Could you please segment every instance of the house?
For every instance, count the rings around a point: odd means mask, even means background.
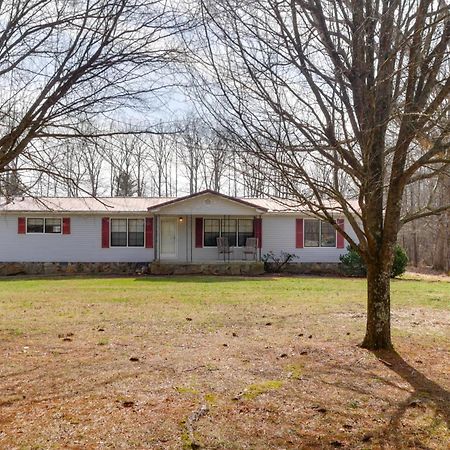
[[[233,197],[208,190],[177,198],[16,198],[11,201],[0,200],[0,263],[149,263],[153,262],[166,263],[192,264],[227,260],[242,261],[244,257],[243,249],[249,236],[257,238],[257,250],[254,258],[259,261],[268,251],[277,254],[283,251],[296,254],[298,263],[338,263],[340,255],[346,252],[346,244],[342,236],[329,224],[318,220],[299,208],[287,205],[272,199],[254,199]],[[230,255],[218,254],[217,237],[226,237],[232,250]],[[354,234],[343,218],[337,218],[349,234]]]

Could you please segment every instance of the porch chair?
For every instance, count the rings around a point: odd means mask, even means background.
[[[221,258],[222,254],[225,261],[226,256],[228,260],[230,260],[230,256],[233,250],[232,249],[229,245],[229,242],[227,237],[218,237],[217,240],[218,257]]]
[[[243,250],[243,255],[245,260],[247,260],[247,255],[251,256],[253,260],[256,260],[258,239],[256,238],[247,238],[246,241],[245,246]]]

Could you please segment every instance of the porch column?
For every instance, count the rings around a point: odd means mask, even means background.
[[[154,231],[153,229],[154,235],[154,244],[155,242],[154,249],[154,261],[157,261],[159,257],[159,225],[158,223],[159,217],[158,215],[154,215]]]
[[[189,262],[189,256],[188,254],[190,245],[189,247],[189,244],[188,240],[189,234],[189,226],[188,215],[186,215],[185,218],[185,258],[186,262]]]
[[[193,260],[193,216],[191,215],[188,217],[190,218],[189,222],[189,226],[190,244],[190,261],[192,264]]]

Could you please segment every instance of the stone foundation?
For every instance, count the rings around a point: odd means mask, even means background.
[[[0,276],[29,275],[89,274],[125,274],[148,273],[148,263],[109,262],[95,263],[90,262],[84,263],[44,262],[42,263],[36,262],[9,262],[0,264]]]
[[[266,270],[263,262],[245,261],[233,261],[229,262],[190,263],[145,262],[137,263],[123,262],[75,263],[53,262],[0,262],[0,276],[29,275],[99,274],[130,275],[142,274],[163,275],[239,275],[252,276],[261,275],[267,272],[274,272],[274,266],[266,263]],[[281,269],[281,273],[294,274],[331,275],[342,275],[339,263],[291,263]]]
[[[0,264],[0,276],[31,275],[98,274],[130,275],[141,274],[164,275],[186,275],[191,274],[214,275],[250,275],[248,276],[260,275],[264,273],[264,266],[262,262],[197,263],[191,264],[151,262],[134,263],[124,262],[80,263],[46,262],[42,263],[36,262],[5,262]]]
[[[261,262],[253,262],[203,263],[186,264],[178,263],[167,263],[155,262],[150,264],[150,273],[154,275],[186,275],[191,274],[214,275],[239,275],[254,276],[264,274],[264,264]]]

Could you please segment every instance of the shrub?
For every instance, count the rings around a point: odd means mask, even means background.
[[[394,249],[394,258],[393,265],[391,271],[391,277],[394,278],[401,275],[405,272],[408,261],[408,257],[405,251],[401,246],[397,244]]]
[[[340,260],[342,264],[342,270],[346,275],[351,276],[363,277],[367,275],[367,268],[359,252],[353,249],[349,245],[347,254],[341,256]],[[405,272],[408,261],[407,255],[405,251],[401,246],[397,244],[394,249],[394,259],[391,271],[391,277],[394,278],[400,276]]]
[[[263,255],[262,260],[264,264],[264,268],[266,272],[276,273],[280,272],[283,267],[289,263],[294,259],[298,257],[294,254],[286,252],[281,252],[278,256],[273,252],[269,252]]]
[[[344,273],[349,276],[360,277],[365,277],[367,274],[367,269],[363,260],[359,252],[352,248],[353,247],[347,246],[348,253],[340,256],[340,260],[342,264],[342,269]]]

